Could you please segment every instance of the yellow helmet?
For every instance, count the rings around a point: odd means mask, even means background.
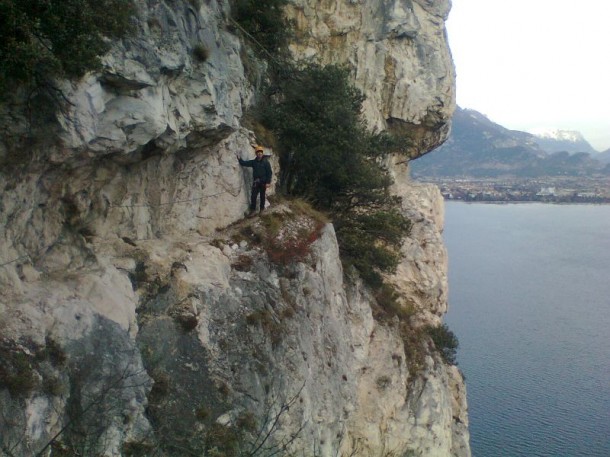
[[[264,153],[264,148],[261,146],[259,145],[255,147],[255,153],[261,152]]]

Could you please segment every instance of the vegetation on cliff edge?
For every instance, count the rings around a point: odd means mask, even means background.
[[[73,78],[80,77],[87,71],[99,68],[99,57],[107,51],[111,43],[107,38],[117,38],[123,36],[128,27],[129,18],[133,11],[132,0],[0,0],[0,98],[15,86],[25,85],[35,88],[48,87],[53,78]]]
[[[382,273],[392,273],[399,263],[402,238],[410,232],[410,222],[398,211],[400,199],[388,193],[392,180],[382,161],[394,144],[383,135],[370,133],[360,115],[364,96],[350,84],[348,70],[332,64],[324,67],[316,64],[293,65],[290,77],[279,78],[268,88],[266,104],[260,108],[261,120],[275,135],[280,155],[280,190],[287,195],[300,197],[311,202],[313,206],[328,213],[335,225],[343,261],[356,268],[369,285],[379,288],[382,284]]]
[[[235,0],[238,5],[236,17],[253,42],[252,47],[263,47],[265,57],[271,57],[267,85],[258,108],[258,121],[280,155],[280,191],[285,195],[300,197],[312,203],[314,207],[328,214],[335,226],[343,263],[356,269],[364,280],[373,290],[383,318],[399,317],[404,323],[405,350],[413,360],[413,365],[421,366],[421,346],[424,339],[429,338],[446,363],[454,364],[458,340],[446,325],[418,330],[411,328],[409,321],[414,308],[401,303],[394,287],[383,281],[383,274],[394,273],[401,258],[401,241],[410,233],[411,223],[400,211],[400,198],[389,194],[392,179],[384,165],[392,152],[404,152],[410,143],[407,137],[384,133],[371,133],[361,115],[364,95],[349,82],[349,70],[337,65],[322,66],[314,62],[300,63],[288,59],[285,47],[291,25],[280,12],[285,0],[267,0],[255,4],[249,0]],[[264,24],[272,19],[274,25],[265,30]]]

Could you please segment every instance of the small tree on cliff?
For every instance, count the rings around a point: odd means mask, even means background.
[[[279,144],[281,169],[280,186],[284,193],[304,198],[312,202],[314,206],[330,213],[336,228],[343,260],[356,267],[370,285],[381,286],[380,272],[393,272],[400,259],[400,245],[402,237],[408,233],[411,223],[397,211],[399,199],[390,195],[388,189],[393,181],[380,160],[397,145],[387,135],[376,135],[369,133],[360,115],[364,98],[360,91],[348,83],[348,70],[335,65],[323,66],[310,64],[299,67],[284,68],[282,77],[276,79],[269,96],[271,101],[263,111],[262,119],[275,133]]]

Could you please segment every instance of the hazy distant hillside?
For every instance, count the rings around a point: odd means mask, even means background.
[[[595,155],[594,158],[605,164],[610,164],[610,149],[607,150]]]
[[[531,133],[535,135],[535,140],[542,149],[548,153],[561,152],[567,152],[572,153],[583,152],[590,153],[594,155],[598,153],[588,142],[579,131],[555,130],[548,130],[546,131],[532,131]]]
[[[479,112],[458,107],[453,118],[452,132],[444,145],[411,163],[413,177],[436,176],[456,176],[489,177],[507,176],[526,177],[568,175],[567,176],[588,176],[604,172],[604,164],[594,159],[587,152],[569,153],[565,151],[550,153],[541,146],[541,138],[526,132],[510,130],[495,123]],[[610,167],[606,167],[606,173]]]

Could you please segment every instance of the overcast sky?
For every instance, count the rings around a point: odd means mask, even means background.
[[[602,150],[610,148],[610,0],[452,0],[453,6],[447,24],[450,45],[457,71],[457,102],[461,107],[474,109],[486,115],[493,121],[508,128],[527,131],[543,128],[554,128],[580,131],[595,149]]]

